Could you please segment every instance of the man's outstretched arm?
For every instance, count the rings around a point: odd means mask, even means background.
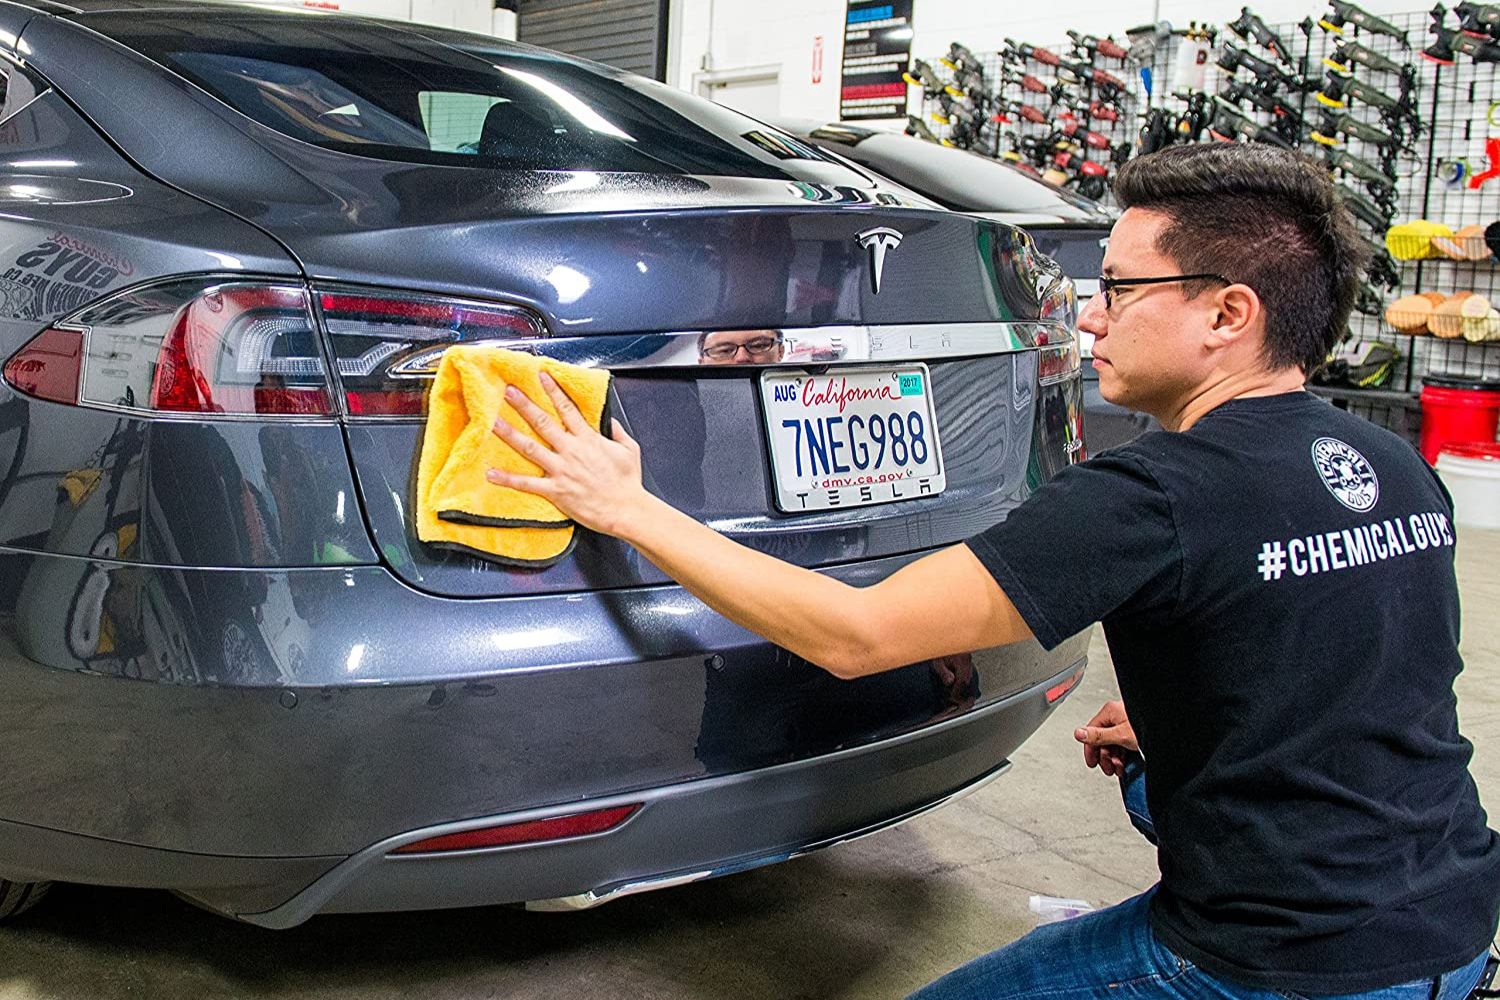
[[[505,398],[546,443],[542,445],[498,419],[494,432],[545,473],[538,477],[489,470],[491,482],[546,497],[579,525],[623,539],[716,612],[840,677],[848,679],[934,658],[1031,638],[1031,631],[997,583],[967,546],[957,545],[917,560],[872,587],[857,588],[742,546],[670,506],[643,489],[639,446],[616,424],[612,441],[590,427],[567,395],[544,372],[541,383],[562,419],[560,423],[512,387]]]

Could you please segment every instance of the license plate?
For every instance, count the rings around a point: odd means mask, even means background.
[[[833,369],[815,376],[803,373],[766,371],[760,381],[778,509],[796,512],[871,505],[940,494],[946,486],[928,367],[922,363],[894,367]]]

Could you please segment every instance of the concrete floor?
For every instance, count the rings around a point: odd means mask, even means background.
[[[1082,898],[1108,905],[1155,881],[1154,853],[1125,821],[1113,782],[1083,768],[1070,732],[1116,691],[1106,652],[1096,633],[1089,676],[1015,759],[1015,770],[979,793],[923,819],[863,841],[768,869],[629,899],[580,915],[530,915],[505,908],[389,916],[320,918],[290,932],[267,932],[215,918],[163,894],[64,886],[26,920],[0,931],[0,1000],[123,998],[317,997],[404,1000],[475,998],[897,998],[969,958],[1018,937],[1035,924],[1026,906],[1032,893]],[[1463,532],[1458,551],[1467,670],[1458,683],[1463,731],[1477,745],[1473,771],[1493,816],[1500,811],[1500,532]]]

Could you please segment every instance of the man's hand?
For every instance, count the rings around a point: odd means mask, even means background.
[[[1128,753],[1139,753],[1138,743],[1121,701],[1111,701],[1105,703],[1086,725],[1075,730],[1075,739],[1082,744],[1085,763],[1090,768],[1097,767],[1110,777],[1118,776],[1123,773]]]
[[[552,377],[543,371],[538,379],[561,419],[560,423],[513,386],[506,387],[505,399],[536,432],[545,444],[539,443],[501,418],[496,420],[492,431],[521,455],[543,469],[545,476],[525,476],[494,469],[487,470],[487,479],[496,484],[539,495],[553,502],[566,516],[582,526],[606,534],[619,535],[651,498],[643,486],[640,446],[615,422],[611,441],[586,422],[578,408]]]

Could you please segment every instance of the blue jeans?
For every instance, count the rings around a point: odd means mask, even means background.
[[[1298,993],[1241,986],[1210,974],[1168,949],[1153,933],[1148,922],[1148,905],[1155,888],[1115,906],[1038,928],[1013,943],[966,964],[913,994],[909,1000],[1016,1000],[1023,997],[1050,1000],[1092,1000],[1096,998],[1175,998],[1179,1000],[1301,1000]],[[1482,952],[1471,964],[1442,976],[1375,990],[1341,996],[1339,1000],[1465,1000],[1483,972],[1486,954]],[[1156,840],[1145,802],[1143,769],[1133,765],[1122,778],[1122,793],[1133,824],[1150,839]]]

